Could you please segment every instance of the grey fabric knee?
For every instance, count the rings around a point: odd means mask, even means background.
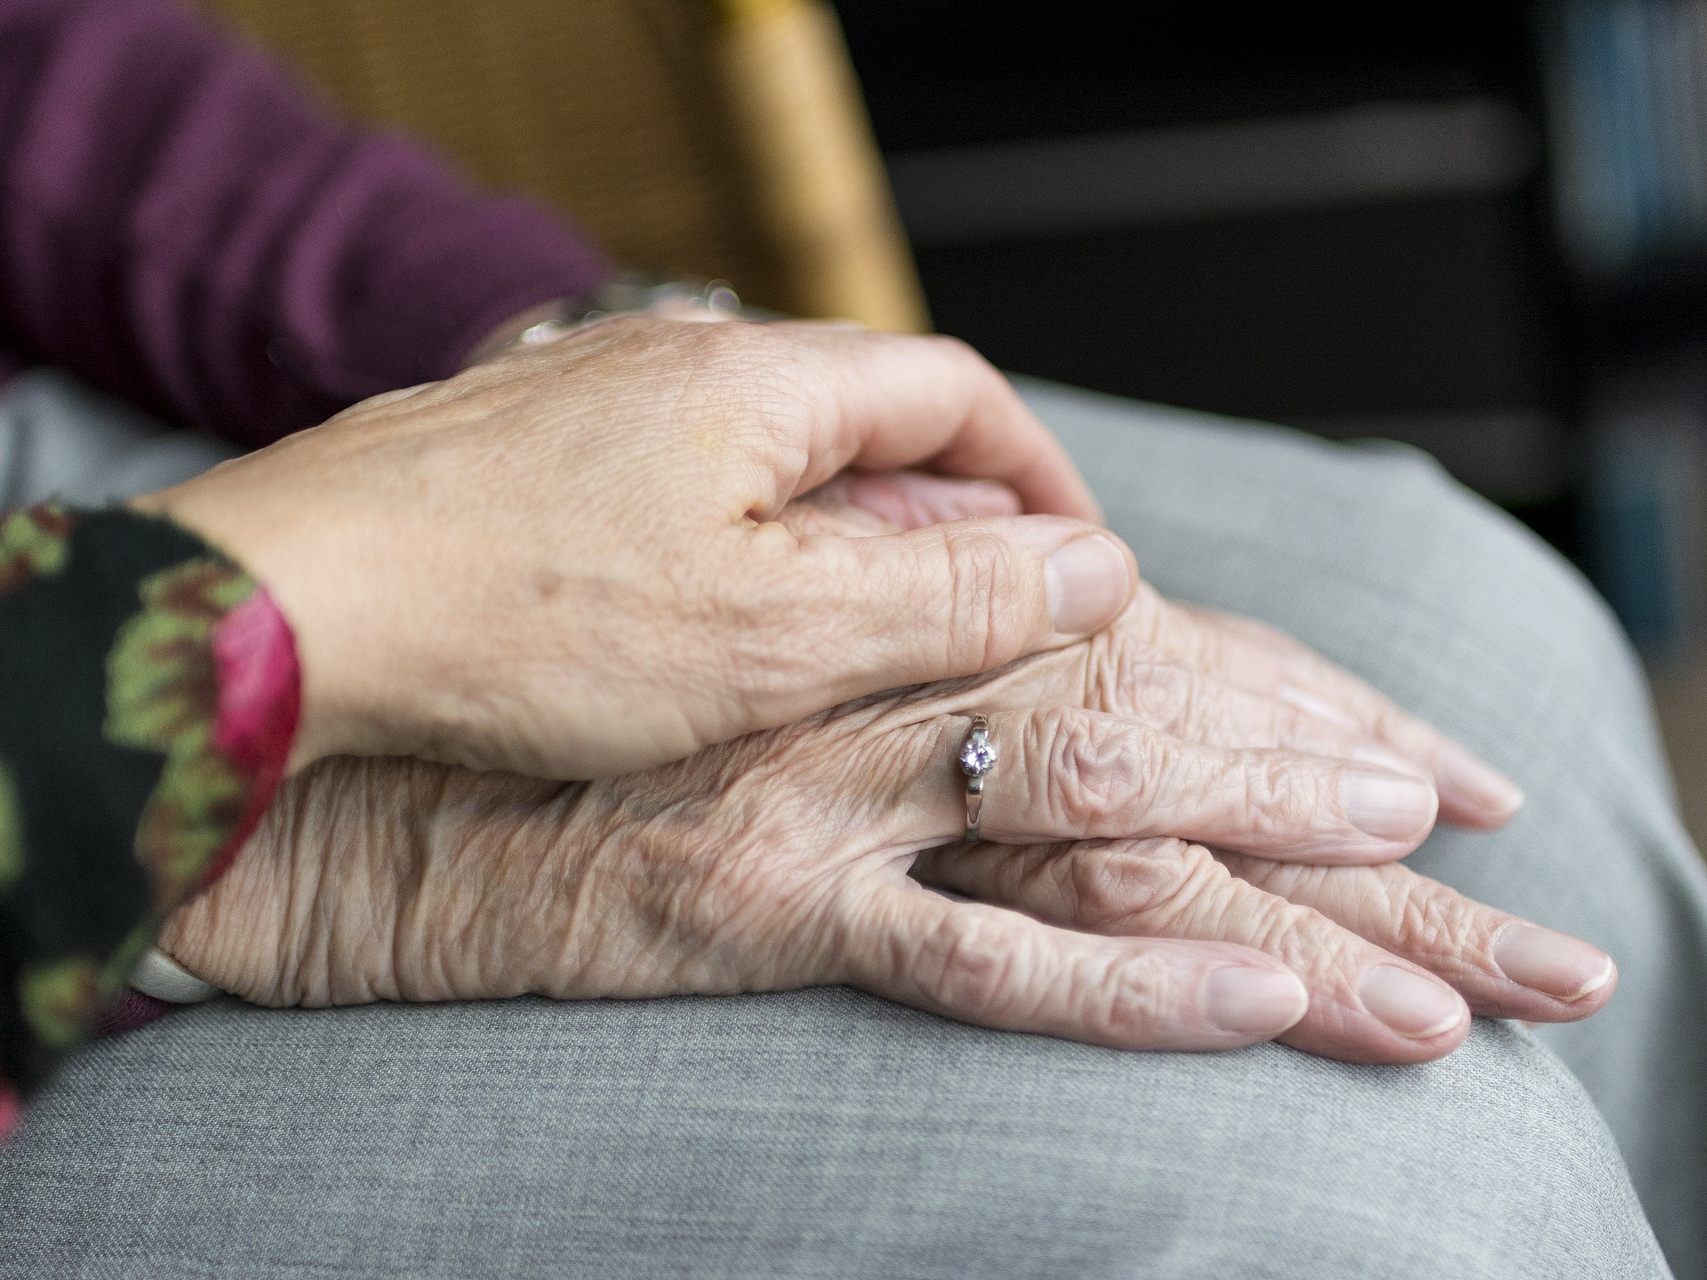
[[[696,1277],[735,1280],[1010,1277],[1472,1278],[1654,1277],[1668,1274],[1609,1135],[1572,1076],[1521,1031],[1483,1023],[1452,1058],[1420,1068],[1353,1068],[1270,1046],[1217,1056],[1130,1054],[961,1026],[840,989],[778,995],[556,1005],[545,1002],[277,1013],[226,1002],[193,1010],[82,1055],[43,1099],[0,1164],[0,1276],[188,1277]]]

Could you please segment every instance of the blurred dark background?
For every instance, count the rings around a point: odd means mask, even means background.
[[[1657,654],[1687,649],[1700,626],[1699,474],[1707,416],[1701,353],[1707,313],[1707,6],[1687,0],[1578,0],[1567,4],[1461,3],[1335,7],[1115,3],[1111,0],[835,0],[935,322],[1010,368],[1118,393],[1301,426],[1333,437],[1386,436],[1430,450],[1463,480],[1525,519],[1587,568],[1640,642]]]

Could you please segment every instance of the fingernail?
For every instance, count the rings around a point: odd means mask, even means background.
[[[1296,1024],[1308,1010],[1308,995],[1301,981],[1289,971],[1231,964],[1217,969],[1206,980],[1205,1003],[1207,1015],[1220,1028],[1240,1035],[1272,1037]]]
[[[1584,941],[1531,924],[1515,923],[1505,927],[1495,942],[1493,957],[1501,972],[1512,981],[1547,995],[1566,1001],[1578,1000],[1604,987],[1613,976],[1614,966],[1610,957]]]
[[[1059,633],[1082,634],[1095,631],[1113,621],[1129,601],[1133,586],[1128,560],[1121,546],[1105,535],[1092,534],[1074,538],[1051,553],[1045,563],[1046,595],[1052,624]]]
[[[1348,769],[1342,779],[1342,799],[1347,818],[1364,833],[1386,839],[1407,839],[1420,834],[1434,821],[1439,800],[1433,787],[1421,779],[1383,771]]]
[[[1458,1025],[1464,1015],[1464,1005],[1452,991],[1439,983],[1393,965],[1379,965],[1366,970],[1361,981],[1359,995],[1366,1010],[1392,1030],[1408,1038],[1425,1039],[1442,1034]]]
[[[1441,791],[1457,802],[1481,809],[1501,818],[1509,817],[1521,807],[1524,801],[1524,793],[1516,784],[1462,747],[1452,744],[1441,750],[1434,767],[1436,782]]]

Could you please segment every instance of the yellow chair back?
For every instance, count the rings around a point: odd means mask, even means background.
[[[836,20],[823,0],[205,0],[240,31],[284,54],[349,114],[431,139],[489,184],[526,190],[576,217],[626,266],[668,274],[726,278],[748,302],[799,315],[848,318],[886,329],[928,328],[923,302]]]

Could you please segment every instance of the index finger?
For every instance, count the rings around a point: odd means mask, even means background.
[[[867,471],[919,467],[949,475],[1003,482],[1018,493],[1026,512],[1066,515],[1102,523],[1101,510],[1065,449],[1023,401],[1005,377],[967,345],[956,339],[784,322],[766,328],[800,346],[827,393],[826,411],[816,417],[804,453],[779,463],[777,506],[819,485],[849,466]]]

